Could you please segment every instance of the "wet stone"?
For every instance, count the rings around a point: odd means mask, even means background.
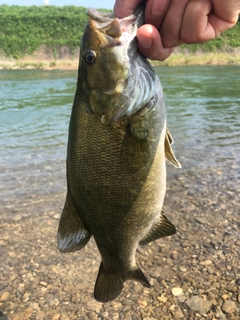
[[[200,265],[207,266],[211,265],[212,263],[212,261],[210,260],[204,260],[200,262]]]
[[[202,298],[198,296],[194,296],[192,297],[186,301],[187,306],[193,311],[198,312],[201,314],[204,314],[208,312],[212,304],[212,302],[205,300]]]
[[[228,314],[230,314],[234,312],[236,308],[236,305],[234,301],[230,300],[226,300],[222,306],[222,311]]]
[[[183,289],[178,287],[176,287],[172,289],[172,293],[174,296],[178,296],[182,294],[183,293]]]

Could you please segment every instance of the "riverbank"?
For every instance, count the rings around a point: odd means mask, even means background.
[[[144,247],[138,247],[137,262],[150,281],[152,287],[148,289],[133,281],[127,281],[121,294],[115,301],[103,304],[96,302],[93,297],[93,289],[100,262],[100,256],[93,240],[80,252],[62,255],[57,251],[56,236],[59,217],[65,198],[65,193],[54,200],[55,209],[29,216],[24,218],[25,209],[16,216],[2,215],[0,226],[0,244],[1,248],[0,263],[0,314],[7,314],[5,320],[70,320],[169,320],[188,319],[235,320],[240,318],[240,287],[239,252],[240,247],[237,191],[222,196],[221,187],[226,185],[224,175],[214,170],[210,173],[195,175],[194,180],[206,178],[206,188],[200,193],[186,189],[188,180],[192,178],[192,173],[181,176],[169,183],[164,209],[168,217],[176,226],[178,230],[177,234],[154,242]],[[227,168],[232,175],[234,168]],[[209,185],[219,186],[213,190]],[[38,202],[35,208],[38,212]]]
[[[166,60],[161,62],[157,61],[151,61],[152,65],[157,66],[193,66],[216,65],[240,65],[240,54],[238,49],[234,51],[229,53],[225,52],[207,53],[182,53],[178,52],[174,53]],[[75,56],[74,60],[68,57],[65,59],[60,59],[46,58],[42,59],[38,57],[28,57],[20,59],[12,59],[0,58],[0,69],[16,70],[19,69],[35,69],[52,70],[56,69],[65,70],[76,70],[78,66],[79,59]]]

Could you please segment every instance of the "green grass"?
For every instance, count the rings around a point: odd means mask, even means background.
[[[29,6],[31,7],[0,5],[0,19],[1,23],[0,34],[0,52],[7,57],[18,59],[30,55],[30,56],[43,45],[47,46],[51,51],[56,60],[57,49],[62,46],[68,46],[73,54],[77,46],[78,48],[87,21],[86,8],[84,7],[67,6],[63,7],[47,6]],[[188,51],[193,53],[200,50],[206,52],[225,51],[230,48],[240,47],[240,21],[236,26],[224,33],[215,40],[203,44],[191,45],[182,45],[179,49],[180,52]]]

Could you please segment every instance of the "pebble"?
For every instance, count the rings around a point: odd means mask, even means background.
[[[45,316],[45,313],[43,312],[37,312],[35,316],[35,320],[43,320]]]
[[[187,272],[188,271],[186,267],[182,266],[181,267],[180,265],[179,270],[183,272]]]
[[[236,305],[234,301],[230,300],[226,300],[222,306],[222,311],[228,314],[230,314],[234,312],[236,308]]]
[[[210,260],[203,260],[205,261],[201,261],[200,264],[200,265],[207,266],[211,265],[212,263],[212,261]]]
[[[170,256],[172,259],[177,260],[179,256],[180,255],[176,252],[178,251],[173,251]]]
[[[213,303],[209,301],[202,298],[198,296],[192,296],[191,298],[186,301],[187,306],[192,310],[201,314],[206,314],[210,309],[212,304]]]
[[[6,301],[9,297],[10,293],[6,291],[6,292],[3,293],[0,298],[0,301]]]
[[[182,319],[186,318],[185,317],[181,309],[179,308],[173,312],[173,316],[175,320]]]
[[[174,296],[178,296],[182,294],[183,293],[183,289],[179,287],[175,287],[173,288],[172,289],[172,293]]]

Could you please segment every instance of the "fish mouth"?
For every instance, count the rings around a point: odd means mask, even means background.
[[[144,6],[140,5],[133,13],[133,14],[125,18],[121,19],[116,18],[113,13],[101,12],[98,11],[93,8],[89,8],[87,14],[90,18],[89,21],[93,28],[94,28],[101,32],[106,36],[111,37],[118,40],[122,43],[129,42],[129,37],[131,41],[135,37],[137,33],[137,29],[143,24],[144,16],[144,9],[143,11]]]

